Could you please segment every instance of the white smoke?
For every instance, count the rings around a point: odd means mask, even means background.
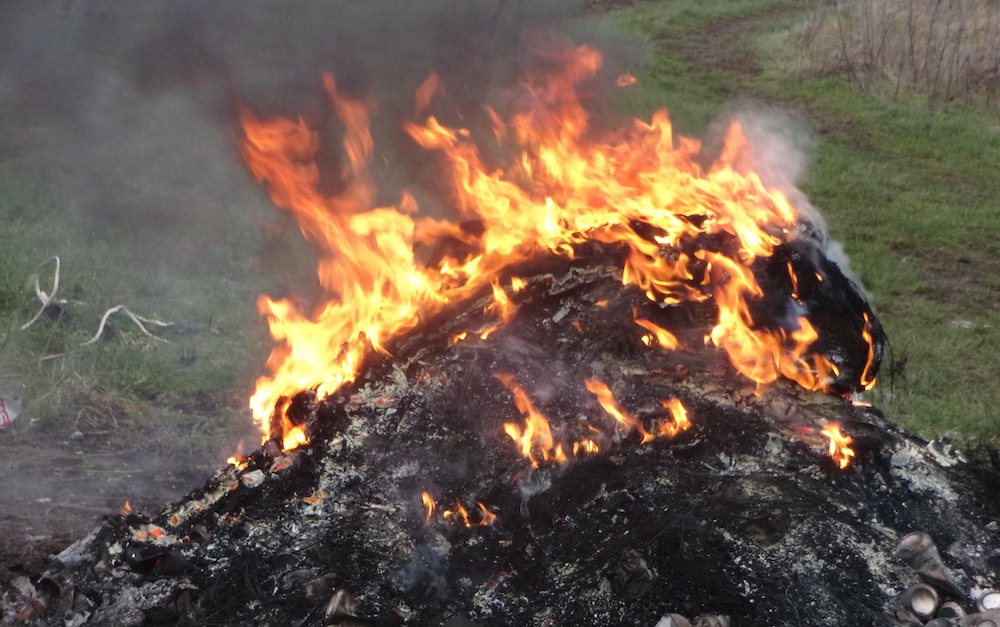
[[[731,120],[739,121],[749,145],[749,152],[746,156],[746,162],[738,165],[757,174],[766,187],[780,190],[799,212],[804,229],[799,235],[812,237],[820,244],[826,258],[835,263],[867,299],[867,294],[861,281],[851,270],[850,261],[841,243],[830,239],[825,219],[799,187],[812,165],[817,138],[808,121],[802,115],[762,104],[742,102],[734,106],[732,113],[713,127],[713,136],[722,137]]]

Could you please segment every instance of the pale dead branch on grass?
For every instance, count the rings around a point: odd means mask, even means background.
[[[21,326],[21,330],[27,329],[44,313],[46,309],[55,302],[61,302],[54,300],[59,287],[60,269],[60,258],[57,256],[53,256],[43,262],[37,267],[36,272],[29,277],[29,283],[33,283],[35,293],[42,304],[37,313],[28,322]],[[51,292],[46,292],[40,288],[40,274],[42,269],[47,265],[54,261],[55,263]]]
[[[172,325],[173,323],[161,321],[136,315],[123,305],[118,305],[107,310],[102,317],[99,327],[95,335],[89,340],[83,343],[84,346],[95,342],[103,335],[108,320],[110,316],[120,311],[125,313],[138,327],[144,334],[157,340],[166,342],[167,340],[158,337],[149,332],[142,323],[153,324],[163,327]]]
[[[59,286],[61,263],[59,256],[52,256],[37,267],[36,271],[29,279],[29,283],[33,283],[35,294],[42,304],[40,309],[28,322],[21,326],[21,330],[25,330],[38,320],[47,308],[55,304],[65,304],[70,301],[55,299]],[[107,310],[101,319],[98,330],[92,338],[80,345],[85,346],[96,342],[103,334],[110,316],[119,312],[123,312],[132,320],[142,333],[159,341],[168,341],[154,335],[145,327],[143,323],[164,327],[173,325],[173,323],[136,315],[123,305],[119,304]],[[47,292],[41,289],[40,280],[41,269],[54,261],[54,272],[51,291]],[[48,358],[60,357],[73,353],[62,353]]]

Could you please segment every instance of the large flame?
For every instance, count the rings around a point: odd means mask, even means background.
[[[505,122],[496,111],[488,110],[496,138],[517,155],[505,170],[487,167],[469,130],[444,126],[433,116],[403,127],[420,146],[444,155],[462,219],[480,222],[483,232],[475,236],[451,222],[419,216],[416,201],[405,193],[395,207],[374,207],[375,189],[365,167],[373,151],[366,106],[340,93],[331,75],[323,80],[333,108],[344,123],[346,160],[340,192],[330,197],[319,190],[318,137],[302,120],[260,119],[245,112],[243,154],[253,174],[265,183],[275,203],[295,214],[303,233],[323,251],[317,274],[330,298],[316,311],[306,312],[293,300],[260,297],[259,307],[278,343],[266,364],[270,374],[260,378],[249,404],[267,439],[281,437],[287,449],[306,441],[304,433],[286,414],[290,396],[313,389],[321,399],[354,379],[371,351],[386,353],[388,341],[448,305],[492,286],[495,302],[491,309],[501,324],[515,313],[500,273],[513,264],[542,253],[573,256],[574,245],[590,240],[622,246],[627,254],[621,277],[657,302],[716,299],[720,317],[706,340],[726,351],[737,370],[762,386],[783,375],[810,389],[822,388],[836,371],[832,363],[808,350],[817,335],[805,316],[789,331],[756,329],[747,301],[762,294],[749,266],[794,235],[798,213],[780,192],[765,187],[757,176],[737,168],[748,148],[739,124],[732,123],[720,158],[707,171],[695,163],[699,142],[674,136],[665,110],[612,135],[595,138],[573,86],[595,75],[602,59],[597,51],[582,47],[560,54],[561,73],[530,75],[524,82],[525,106]],[[447,239],[463,243],[465,254],[426,261],[414,251]],[[719,234],[733,241],[724,254],[695,244],[696,238]],[[636,318],[667,350],[677,343],[667,330]],[[418,93],[417,110],[425,109],[439,79],[433,78]],[[535,441],[532,458],[557,454]],[[530,425],[509,427],[511,436],[523,438]],[[615,406],[594,388],[606,409]],[[504,383],[517,394],[512,378]],[[493,329],[471,330],[486,336]]]

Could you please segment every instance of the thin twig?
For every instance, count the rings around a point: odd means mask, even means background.
[[[102,335],[109,317],[113,314],[122,311],[133,321],[144,334],[157,340],[167,342],[167,340],[158,337],[149,332],[142,323],[153,324],[163,327],[172,325],[173,323],[156,320],[135,315],[123,305],[118,305],[107,310],[102,317],[99,327],[94,337],[81,345],[83,346],[88,345],[97,341]]]
[[[53,360],[72,355],[81,352],[78,348],[77,350],[66,351],[66,352],[45,356],[38,359],[39,363],[51,360]]]
[[[52,256],[37,267],[35,273],[28,279],[34,282],[34,290],[42,305],[33,318],[21,327],[21,330],[25,330],[35,322],[52,302],[58,290],[60,274],[60,258],[57,256]],[[55,262],[55,269],[51,293],[47,293],[40,288],[40,282],[39,277],[41,269],[54,260]]]

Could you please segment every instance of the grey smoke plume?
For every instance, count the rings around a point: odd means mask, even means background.
[[[523,3],[516,0],[429,0],[425,2],[284,0],[262,3],[235,0],[158,2],[142,1],[13,0],[0,7],[0,107],[6,127],[30,131],[31,138],[19,145],[19,162],[46,184],[56,183],[68,202],[91,220],[98,235],[122,241],[139,263],[197,273],[226,260],[225,249],[259,245],[260,222],[273,219],[272,208],[246,173],[236,152],[237,108],[244,107],[264,115],[304,116],[321,126],[331,116],[320,73],[332,71],[345,92],[377,102],[379,120],[389,121],[374,129],[377,143],[391,151],[397,120],[411,108],[415,89],[431,71],[438,71],[448,88],[446,95],[459,111],[480,105],[486,95],[513,80],[525,56],[524,34],[567,19],[578,10],[575,2],[557,0]]]
[[[811,165],[816,142],[814,133],[806,120],[793,112],[755,103],[739,103],[732,107],[734,112],[725,118],[725,124],[718,122],[713,130],[715,136],[721,137],[730,119],[739,121],[750,147],[747,163],[742,165],[758,174],[766,187],[779,189],[799,212],[809,234],[822,244],[826,257],[835,263],[866,297],[865,289],[859,277],[852,273],[849,259],[841,243],[830,239],[825,219],[799,187]]]
[[[757,173],[766,187],[779,189],[799,211],[804,221],[808,223],[818,238],[826,241],[826,223],[822,216],[798,187],[808,171],[815,145],[815,137],[806,120],[792,112],[762,105],[743,102],[732,106],[734,112],[714,126],[712,135],[721,136],[732,119],[738,121],[749,144],[748,162],[740,165],[747,170]]]

